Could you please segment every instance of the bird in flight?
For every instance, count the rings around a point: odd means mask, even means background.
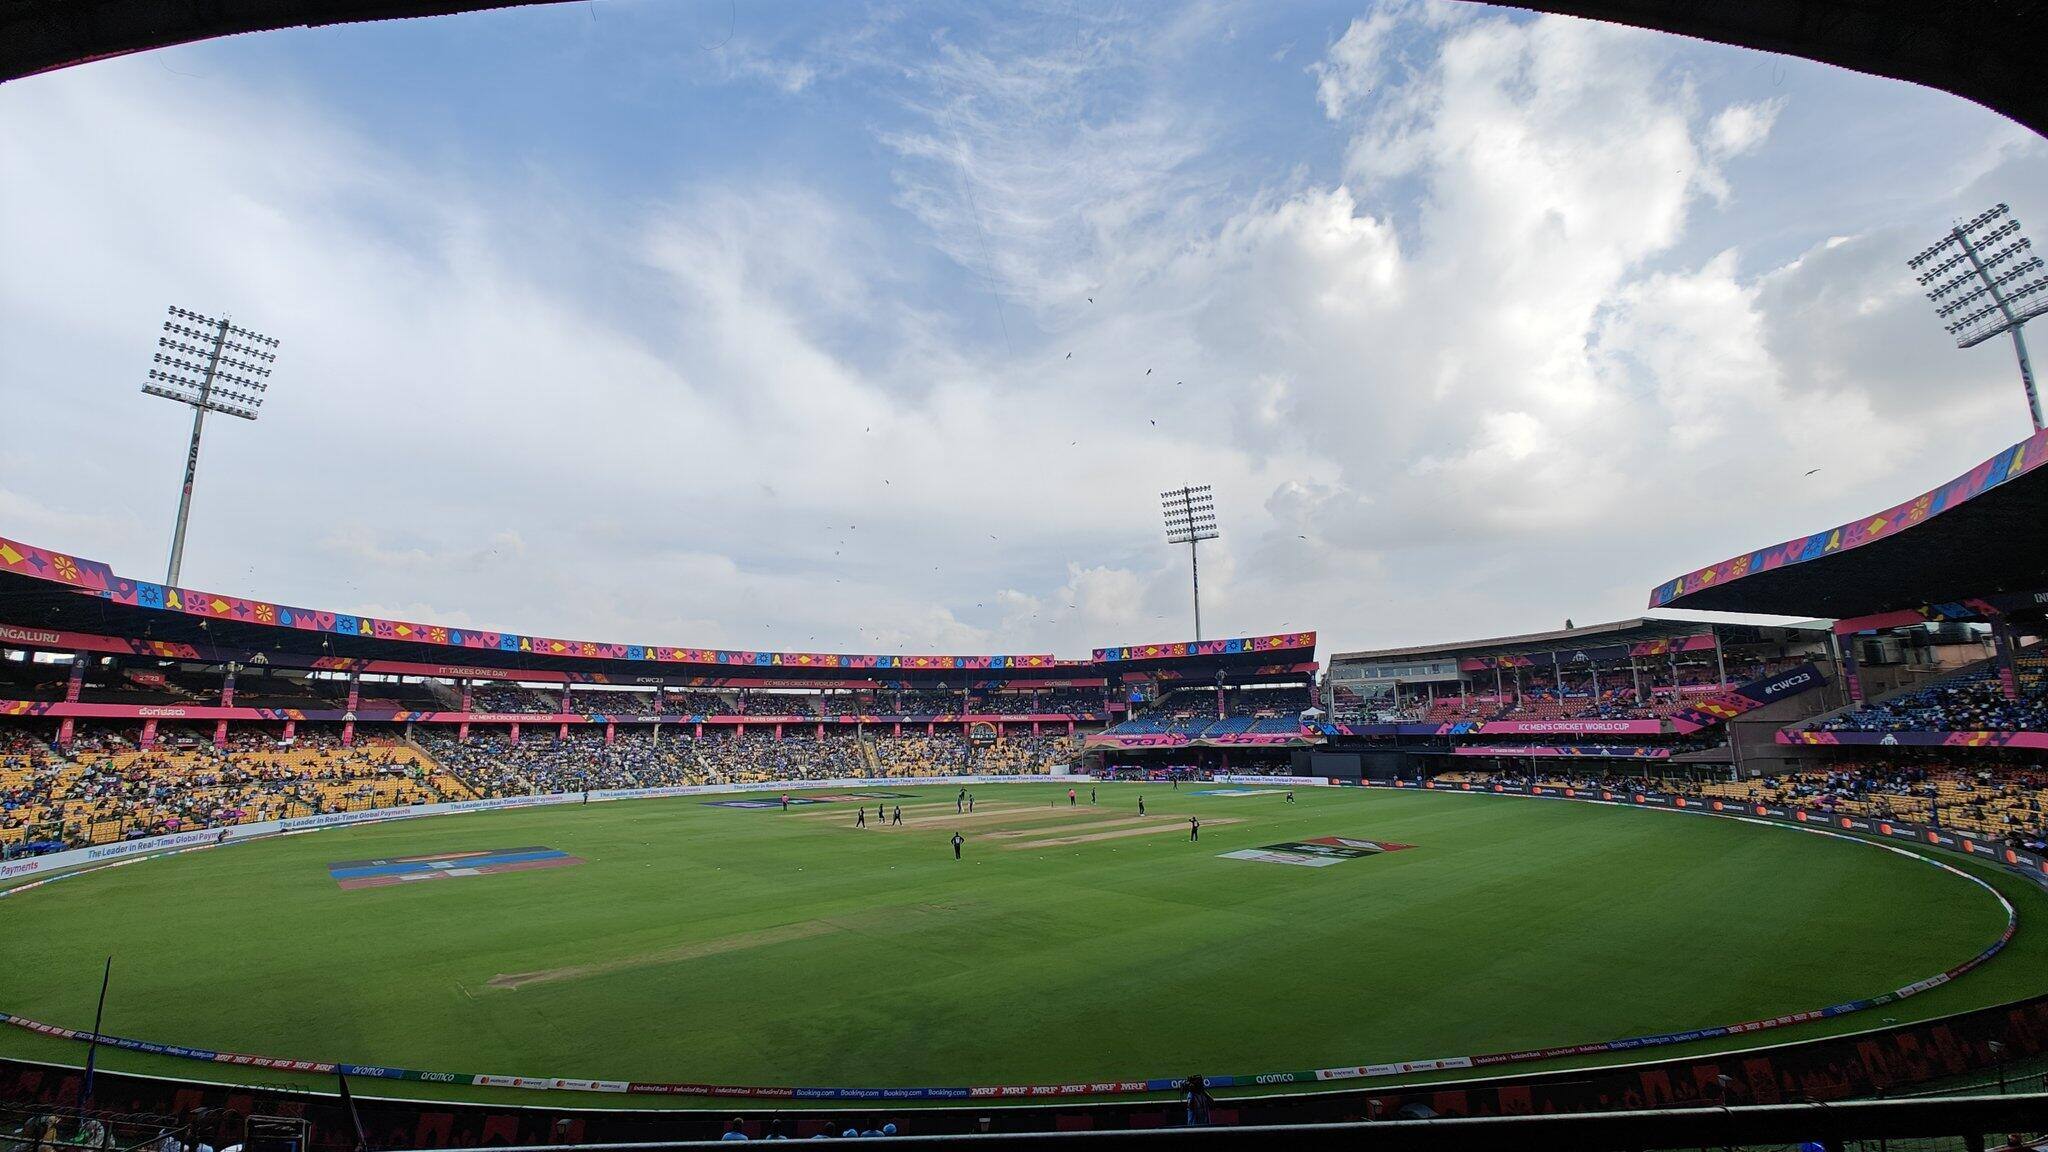
[[[1805,476],[1810,476],[1816,473],[1821,469],[1817,467],[1804,473]]]
[[[1066,354],[1066,359],[1071,359],[1072,355],[1071,351]]]
[[[1153,370],[1149,367],[1144,374],[1148,376],[1151,375]]]

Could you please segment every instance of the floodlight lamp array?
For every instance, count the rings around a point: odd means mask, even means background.
[[[1168,543],[1181,544],[1218,538],[1219,532],[1215,511],[1212,486],[1191,486],[1161,493],[1163,515]]]
[[[2044,261],[2033,253],[2030,239],[2020,234],[2021,224],[2003,203],[1953,227],[1947,236],[1909,260],[1909,268],[1921,269],[1916,279],[1959,347],[1967,348],[2013,329],[2048,310],[2048,275],[2043,275]]]
[[[168,310],[171,319],[164,322],[159,348],[142,392],[211,411],[254,421],[261,406],[280,341],[218,319],[172,305]]]

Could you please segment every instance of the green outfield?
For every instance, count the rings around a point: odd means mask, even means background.
[[[717,1084],[906,1086],[1045,1083],[1299,1069],[1464,1055],[1629,1037],[1785,1014],[1888,991],[1969,959],[2004,929],[2004,909],[1978,885],[1894,852],[1801,832],[1704,817],[1515,798],[1335,789],[1197,796],[1204,786],[1102,785],[1099,804],[1068,807],[1063,786],[982,785],[972,815],[955,815],[953,789],[890,784],[906,826],[852,828],[861,799],[775,811],[710,806],[703,796],[429,818],[277,838],[106,870],[0,900],[0,1009],[56,1025],[89,1028],[103,958],[116,957],[105,1031],[146,1040],[267,1055],[467,1073]],[[2043,893],[1973,864],[2017,905],[2024,928],[2007,952],[1956,982],[1883,1008],[1749,1038],[1767,1044],[1960,1011],[2048,990]],[[1310,868],[1222,854],[1331,836],[1413,846]],[[106,1067],[175,1076],[327,1087],[305,1076],[111,1051]],[[0,1055],[79,1063],[83,1045],[0,1028]],[[532,1092],[408,1083],[364,1087],[388,1094],[536,1101]],[[344,889],[341,876],[458,873]],[[463,876],[463,861],[503,858],[518,870]],[[549,1102],[603,1106],[623,1098],[581,1095]]]

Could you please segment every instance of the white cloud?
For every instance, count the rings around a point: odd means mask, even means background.
[[[1719,158],[1729,158],[1754,151],[1764,143],[1785,103],[1783,97],[1752,103],[1731,105],[1715,115],[1710,123],[1707,134],[1707,147]]]
[[[1898,262],[1954,205],[2044,185],[2042,149],[1992,125],[1983,159],[1938,201],[1889,204],[1878,222],[1804,230],[1775,264],[1741,239],[1690,252],[1702,221],[1773,202],[1757,184],[1782,157],[1781,95],[1705,93],[1695,45],[1589,23],[1401,2],[1352,20],[1308,72],[1269,68],[1295,120],[1247,133],[1200,63],[1221,42],[1219,7],[1157,20],[1118,11],[1014,27],[998,18],[900,40],[863,32],[831,55],[759,45],[697,63],[809,117],[858,88],[887,94],[864,114],[872,200],[848,196],[806,157],[690,165],[687,178],[627,195],[569,168],[491,179],[288,91],[179,83],[139,58],[9,85],[0,94],[0,248],[35,277],[0,271],[0,397],[30,436],[1,446],[0,529],[150,573],[159,567],[184,436],[181,411],[132,393],[163,304],[224,307],[287,340],[262,423],[210,431],[187,570],[192,583],[315,605],[576,637],[795,649],[1058,652],[1187,634],[1187,557],[1160,542],[1154,493],[1182,481],[1216,485],[1225,535],[1202,553],[1205,630],[1211,635],[1318,626],[1340,648],[1451,638],[1623,614],[1672,573],[1890,503],[1983,457],[2018,433],[2009,367],[1946,346]],[[999,331],[965,315],[1000,299]]]

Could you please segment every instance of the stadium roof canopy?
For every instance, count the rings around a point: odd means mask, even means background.
[[[1650,607],[1811,616],[1848,619],[2048,588],[2048,467],[2048,431],[2008,448],[1946,484],[1895,507],[1833,528],[1729,559],[1663,583],[1651,593]]]
[[[1316,632],[1098,649],[1091,660],[1060,660],[1050,655],[901,655],[746,651],[570,640],[394,620],[299,607],[121,577],[106,564],[0,537],[0,625],[12,627],[0,640],[62,650],[59,640],[19,636],[23,630],[147,641],[205,655],[190,658],[247,658],[246,654],[270,653],[407,663],[414,674],[458,676],[464,668],[511,669],[591,674],[601,682],[627,684],[709,677],[819,681],[917,680],[958,683],[964,680],[1058,681],[1166,671],[1238,680],[1314,662]]]
[[[2048,5],[2036,0],[1972,0],[1966,3],[1913,0],[1537,0],[1502,0],[1506,6],[1571,15],[1792,55],[1941,89],[1990,108],[2048,135],[2048,89],[2039,82],[2038,46],[2048,42]],[[515,7],[563,0],[0,0],[0,81],[117,55],[237,33]]]
[[[1630,619],[1520,635],[1389,649],[1333,653],[1330,658],[1333,664],[1348,662],[1382,662],[1436,658],[1502,656],[1559,651],[1624,644],[1633,645],[1705,635],[1713,630],[1731,644],[1762,638],[1763,628],[1693,619],[1640,617]]]

